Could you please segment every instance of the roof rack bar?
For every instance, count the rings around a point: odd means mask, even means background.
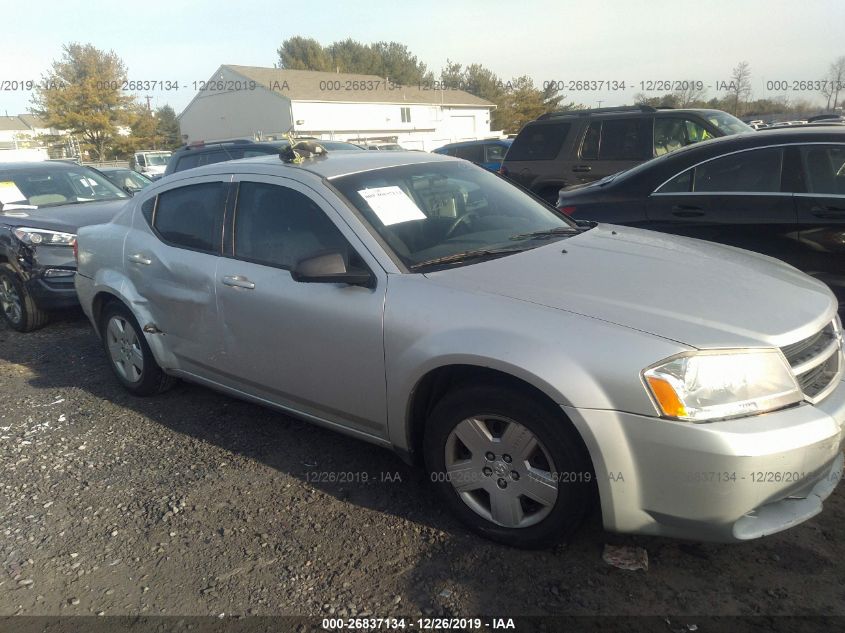
[[[631,112],[657,112],[656,108],[646,105],[635,105],[631,106],[622,106],[588,109],[550,112],[542,115],[537,119],[540,120],[566,116],[585,116],[596,113]]]

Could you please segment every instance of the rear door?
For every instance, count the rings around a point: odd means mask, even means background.
[[[588,125],[578,148],[576,161],[563,167],[571,174],[573,184],[582,184],[592,182],[614,173],[628,169],[652,157],[652,118],[639,116],[637,117],[619,117],[595,120]]]
[[[216,280],[222,330],[226,349],[227,384],[285,407],[373,436],[386,437],[386,396],[383,341],[383,307],[387,281],[383,271],[325,199],[305,185],[286,178],[253,175],[235,176],[238,189],[232,231],[233,238],[218,268]],[[370,269],[378,278],[374,288],[327,283],[304,283],[293,280],[291,270],[298,261],[328,250],[340,250],[350,263]]]
[[[842,301],[845,297],[845,143],[809,144],[794,148],[798,154],[804,178],[804,189],[795,194],[801,243],[807,247],[803,254],[802,269],[820,278],[831,286]]]
[[[215,273],[220,257],[224,209],[229,189],[230,176],[208,176],[194,179],[181,180],[141,205],[142,213],[127,236],[124,248],[127,275],[139,293],[145,299],[154,324],[166,338],[168,349],[174,356],[179,368],[201,376],[212,377],[221,360],[217,314]]]
[[[797,265],[801,249],[798,242],[796,215],[789,186],[782,182],[785,150],[781,147],[767,147],[732,153],[706,161],[675,176],[656,190],[649,198],[647,204],[648,224],[646,228],[718,242],[763,253]]]

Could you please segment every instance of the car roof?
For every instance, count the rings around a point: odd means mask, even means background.
[[[46,160],[42,161],[27,161],[5,162],[0,162],[0,170],[22,169],[35,170],[44,170],[60,168],[70,169],[87,168],[89,167],[80,164],[61,160]]]
[[[514,139],[489,138],[487,139],[483,139],[450,143],[442,146],[438,149],[449,148],[475,145],[479,144],[500,143],[508,145],[512,144]]]
[[[363,152],[343,150],[335,150],[315,158],[309,158],[298,164],[283,161],[279,155],[273,154],[221,162],[178,172],[172,176],[184,174],[188,177],[193,177],[205,174],[238,173],[249,172],[248,166],[255,166],[264,171],[268,168],[277,167],[280,174],[290,170],[299,170],[315,174],[320,177],[329,179],[345,175],[385,168],[407,165],[449,161],[464,162],[452,157],[432,153],[404,150],[385,152]]]

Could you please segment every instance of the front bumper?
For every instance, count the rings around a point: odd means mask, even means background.
[[[26,281],[26,286],[39,308],[46,310],[54,310],[74,307],[79,304],[74,284],[74,271],[70,270],[68,276],[50,277],[42,275],[31,277]]]
[[[842,443],[845,432],[845,382],[840,382],[835,390],[817,405],[805,404],[753,417],[701,424],[676,422],[616,411],[563,408],[583,436],[591,455],[599,489],[604,524],[607,530],[722,542],[743,541],[785,530],[816,515],[841,478],[843,467]]]

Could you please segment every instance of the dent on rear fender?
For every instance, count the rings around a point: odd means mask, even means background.
[[[147,300],[138,293],[134,285],[123,273],[112,269],[101,269],[97,270],[93,285],[92,298],[102,293],[110,294],[122,303],[131,311],[142,330],[149,324],[154,324],[149,309]],[[157,363],[163,368],[170,368],[176,366],[175,358],[168,350],[162,333],[153,334],[148,332],[142,332]]]

